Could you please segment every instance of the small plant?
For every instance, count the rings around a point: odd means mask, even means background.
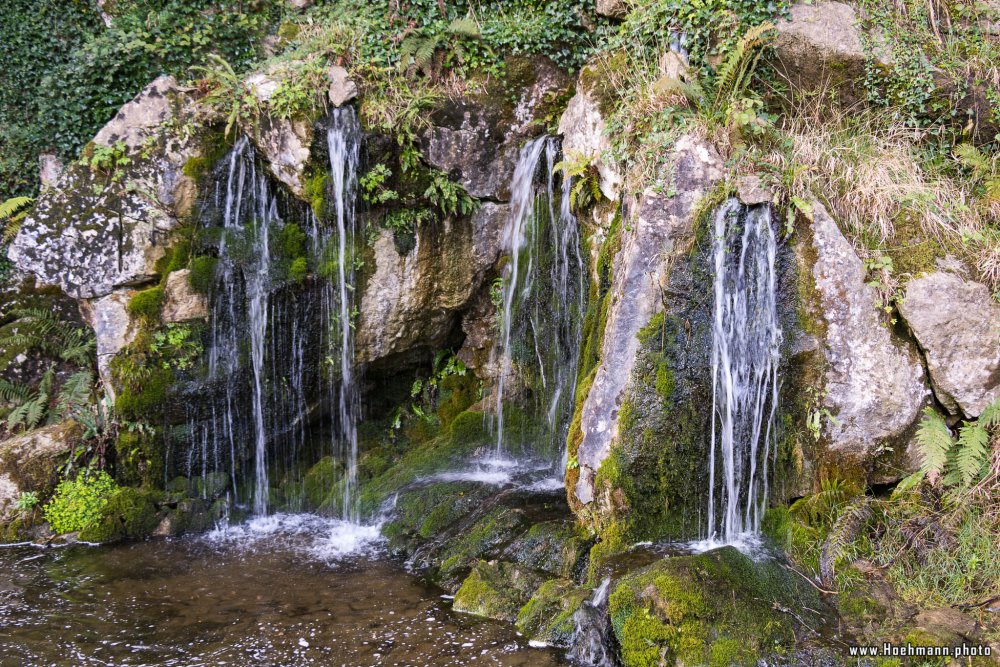
[[[54,496],[44,507],[44,517],[49,523],[53,531],[59,534],[80,531],[97,524],[102,516],[102,512],[119,487],[105,471],[83,470],[73,480],[65,479],[57,486]]]
[[[23,491],[14,502],[15,509],[22,513],[29,513],[38,505],[40,501],[38,496],[35,492],[27,491]]]
[[[977,421],[964,421],[955,438],[942,417],[929,407],[924,409],[924,417],[919,427],[916,439],[921,460],[920,477],[925,477],[932,483],[941,483],[944,487],[960,490],[968,489],[986,476],[989,471],[991,456],[991,443],[1000,424],[1000,399],[983,410]]]
[[[20,226],[27,214],[28,208],[35,200],[30,197],[12,197],[0,204],[0,225],[3,225],[2,239],[4,243],[8,243],[12,241],[20,229]]]
[[[262,108],[254,90],[248,87],[239,75],[237,75],[230,63],[217,54],[208,54],[208,65],[192,68],[203,75],[202,86],[208,91],[204,99],[205,104],[217,109],[227,116],[225,134],[228,138],[239,125],[257,132],[262,114]]]
[[[554,169],[561,172],[563,179],[570,179],[572,184],[570,190],[570,204],[573,210],[578,212],[603,199],[603,194],[600,188],[600,177],[591,159],[585,156],[571,156],[555,165]]]
[[[465,18],[454,20],[443,29],[427,28],[418,29],[404,39],[400,47],[400,67],[404,70],[417,70],[432,80],[440,78],[443,73],[452,68],[463,64],[467,52],[466,41],[480,37],[479,25],[473,20]]]
[[[399,194],[385,185],[392,177],[392,172],[386,165],[379,163],[374,166],[366,173],[360,177],[359,181],[364,201],[373,205],[382,205],[399,199]]]
[[[195,362],[204,351],[202,344],[198,341],[193,328],[189,325],[172,323],[154,333],[152,342],[150,344],[150,351],[159,358],[161,367],[167,369],[187,370],[193,367]]]
[[[423,195],[429,201],[445,215],[470,215],[478,209],[478,200],[470,196],[461,185],[451,180],[446,173],[439,171],[434,171],[431,181]]]
[[[807,413],[806,426],[813,438],[818,441],[822,434],[822,428],[824,421],[827,421],[835,426],[840,426],[839,422],[827,408],[821,404],[829,390],[821,390],[811,386],[807,390],[807,396],[810,406]]]

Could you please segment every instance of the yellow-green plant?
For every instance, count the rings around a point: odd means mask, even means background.
[[[0,222],[3,226],[2,239],[4,243],[8,243],[14,239],[20,229],[21,224],[26,216],[30,205],[35,201],[30,197],[13,197],[4,201],[0,206]]]
[[[59,483],[53,497],[44,507],[44,517],[49,523],[53,531],[60,534],[84,530],[97,524],[113,494],[118,490],[118,486],[106,472],[83,470],[72,480],[66,479]]]

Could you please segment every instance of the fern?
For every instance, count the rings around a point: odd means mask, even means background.
[[[731,105],[735,100],[743,95],[752,77],[760,58],[761,48],[766,43],[766,37],[774,28],[773,24],[766,22],[747,30],[734,49],[726,58],[718,70],[715,79],[712,106],[717,111]]]
[[[18,403],[26,401],[31,395],[31,389],[25,385],[2,379],[0,379],[0,401],[9,402],[16,402]]]
[[[942,474],[948,462],[948,454],[954,443],[951,433],[944,421],[932,408],[928,407],[924,409],[924,417],[919,426],[916,437],[921,464],[921,472],[933,482]]]
[[[981,477],[989,461],[990,455],[990,437],[986,429],[979,423],[972,424],[968,423],[961,428],[957,444],[957,452],[955,458],[955,470],[960,483],[963,488],[967,488]]]
[[[0,222],[3,226],[2,239],[4,243],[8,243],[14,239],[20,229],[21,223],[27,214],[27,208],[35,201],[29,197],[14,197],[6,200],[0,204]]]
[[[821,579],[827,584],[832,583],[837,563],[847,554],[850,544],[857,538],[865,524],[871,516],[869,501],[866,496],[861,496],[858,500],[848,506],[840,513],[823,544],[819,560]]]
[[[60,390],[56,412],[56,417],[60,419],[79,412],[81,408],[89,406],[94,379],[93,373],[88,370],[83,370],[70,375],[64,382]]]

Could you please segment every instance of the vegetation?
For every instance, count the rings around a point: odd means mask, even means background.
[[[100,521],[103,511],[119,487],[107,473],[100,471],[82,471],[74,480],[62,480],[57,487],[54,496],[44,507],[44,515],[55,533],[65,533],[85,530]]]

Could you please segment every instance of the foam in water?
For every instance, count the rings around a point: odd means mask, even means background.
[[[234,525],[222,523],[201,538],[206,542],[221,547],[242,550],[269,549],[291,549],[322,561],[331,561],[353,556],[373,554],[382,543],[381,523],[366,525],[310,514],[293,514],[277,513],[253,518],[243,523]]]
[[[781,330],[777,315],[776,240],[769,207],[745,208],[731,199],[717,211],[714,222],[714,299],[712,365],[713,403],[712,440],[709,456],[708,544],[738,544],[759,531],[768,492],[768,462],[773,453],[774,419],[778,400]]]

